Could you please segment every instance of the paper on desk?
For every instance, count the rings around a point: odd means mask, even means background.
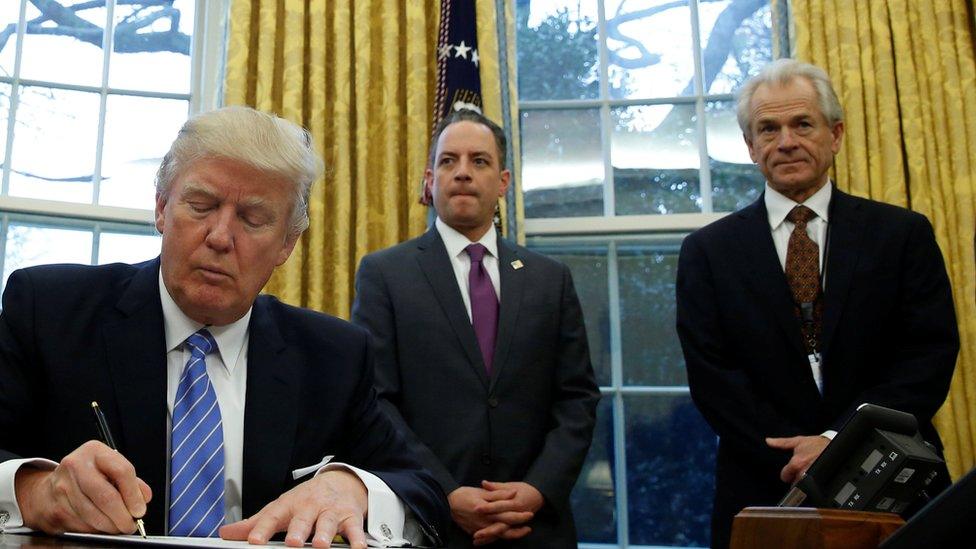
[[[66,533],[62,536],[81,541],[108,541],[114,543],[123,543],[136,545],[170,547],[212,548],[229,549],[254,549],[261,546],[252,545],[245,541],[233,541],[216,538],[164,536],[149,536],[145,539],[139,535],[117,535],[74,533]],[[265,547],[285,547],[284,542],[269,542]],[[331,547],[349,547],[348,544],[333,543]],[[310,547],[311,543],[306,543],[306,547]]]
[[[218,538],[200,538],[165,536],[150,536],[143,538],[138,535],[116,535],[73,533],[64,533],[63,537],[84,541],[106,541],[115,544],[120,543],[147,546],[175,547],[234,549],[254,549],[258,547],[285,547],[284,542],[271,542],[264,546],[251,545],[245,541],[231,541]],[[348,548],[349,544],[339,543],[333,543],[331,547],[342,548]],[[370,538],[368,542],[370,547],[383,547]],[[305,547],[311,547],[311,543],[306,543]]]

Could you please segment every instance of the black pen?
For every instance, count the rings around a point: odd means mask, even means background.
[[[112,449],[117,451],[117,448],[108,426],[106,419],[103,413],[100,409],[96,401],[92,401],[91,405],[96,419],[101,436],[103,442]],[[139,532],[143,538],[147,538],[144,523],[142,518],[137,518],[133,517],[137,526]]]

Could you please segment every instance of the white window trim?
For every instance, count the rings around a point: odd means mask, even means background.
[[[180,94],[145,92],[125,92],[134,95],[189,99],[189,116],[221,107],[222,103],[226,37],[230,0],[195,0],[194,38],[191,43],[191,94]],[[154,213],[151,207],[146,209],[109,206],[98,204],[67,202],[8,196],[0,193],[0,211],[45,215],[58,217],[139,224],[154,224]],[[20,24],[16,38],[15,68],[12,89],[34,82],[19,79],[26,8],[26,3],[21,6],[19,17]],[[110,88],[64,85],[57,85],[59,89],[80,89],[101,91],[103,102],[107,93],[115,90]],[[8,158],[13,145],[13,124],[8,122],[8,127],[1,130],[7,132],[7,153]],[[8,189],[9,167],[3,170],[4,192]],[[11,102],[10,108],[16,112],[16,95]],[[116,3],[108,2],[107,9],[111,11]],[[97,157],[101,156],[101,142],[99,144]],[[99,123],[104,125],[104,112]],[[107,58],[110,54],[109,47],[105,52]],[[101,166],[96,166],[97,173]]]

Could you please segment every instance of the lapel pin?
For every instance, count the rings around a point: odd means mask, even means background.
[[[520,269],[525,266],[524,265],[521,261],[522,260],[515,260],[511,262],[511,266],[516,270]]]

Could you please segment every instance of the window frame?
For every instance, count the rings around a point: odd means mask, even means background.
[[[2,158],[9,158],[13,147],[15,121],[21,86],[39,86],[62,90],[98,93],[100,97],[100,106],[94,175],[92,203],[69,202],[9,196],[10,162],[5,162],[0,175],[0,213],[22,213],[63,218],[122,223],[137,226],[155,223],[153,206],[145,209],[102,205],[98,203],[107,101],[109,94],[129,96],[184,100],[189,102],[188,117],[222,106],[223,78],[230,0],[194,0],[194,25],[191,46],[190,92],[185,94],[121,89],[108,86],[108,73],[112,50],[112,31],[105,32],[103,39],[103,62],[100,86],[86,86],[25,79],[20,78],[26,17],[27,0],[20,0],[17,34],[11,36],[15,41],[14,71],[12,76],[0,76],[0,83],[12,86],[7,127],[0,130],[6,132],[6,149]],[[107,21],[112,21],[116,0],[106,0]],[[0,244],[0,254],[5,246],[5,238]]]
[[[699,0],[688,0],[691,23],[694,71],[692,95],[644,99],[611,99],[609,91],[609,58],[607,44],[605,0],[596,0],[600,90],[599,99],[521,100],[517,97],[511,102],[507,96],[507,75],[503,74],[504,103],[513,105],[519,122],[523,112],[538,110],[570,110],[599,109],[601,128],[601,151],[604,169],[602,216],[531,218],[519,220],[515,234],[525,234],[525,244],[530,247],[576,244],[598,244],[606,246],[608,302],[609,311],[610,385],[600,385],[601,396],[612,399],[610,408],[612,416],[614,511],[616,518],[616,544],[579,542],[581,549],[646,548],[657,547],[630,543],[627,469],[625,396],[690,396],[688,385],[626,385],[624,376],[619,267],[617,249],[620,243],[635,240],[645,242],[659,238],[669,243],[680,242],[686,235],[731,213],[713,211],[710,170],[707,144],[706,103],[720,101],[735,102],[735,93],[706,94],[702,78],[702,41],[699,19]],[[650,105],[694,105],[699,158],[699,182],[702,205],[701,212],[639,215],[615,215],[615,186],[610,153],[613,128],[612,108]],[[773,42],[771,55],[774,60],[790,52],[788,0],[771,0]],[[514,200],[514,189],[509,199]]]

